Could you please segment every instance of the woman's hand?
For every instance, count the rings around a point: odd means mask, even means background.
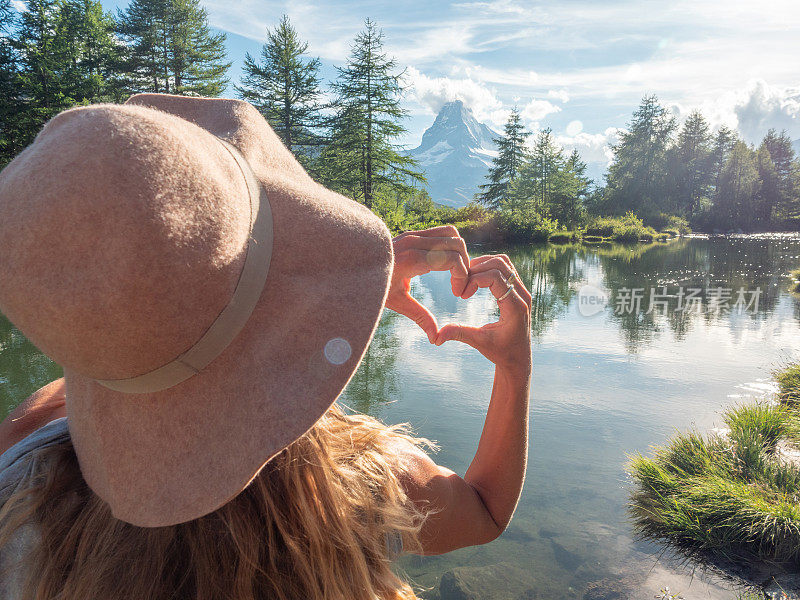
[[[414,277],[433,271],[450,271],[452,292],[456,296],[462,296],[467,285],[469,258],[465,243],[455,227],[448,225],[420,231],[407,232],[393,238],[394,256],[394,269],[386,303],[386,307],[408,317],[423,329],[432,343],[437,339],[438,327],[435,319],[429,310],[410,295],[410,280]]]
[[[531,368],[531,315],[532,297],[520,278],[508,257],[504,255],[488,255],[472,259],[469,264],[469,278],[461,296],[468,299],[480,288],[488,287],[498,301],[500,317],[498,321],[479,327],[468,326],[459,324],[446,324],[439,332],[435,340],[437,346],[449,340],[455,340],[468,344],[476,349],[497,366],[509,372],[525,377],[529,376]],[[513,275],[513,290],[508,283]]]

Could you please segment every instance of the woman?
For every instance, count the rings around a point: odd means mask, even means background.
[[[0,309],[44,352],[64,366],[65,377],[34,394],[0,425],[0,595],[2,599],[333,598],[415,598],[412,589],[392,572],[390,563],[399,550],[433,555],[495,539],[507,526],[519,496],[525,472],[530,371],[530,296],[506,256],[469,257],[464,243],[452,226],[404,234],[390,241],[383,224],[366,209],[311,182],[252,106],[236,101],[142,95],[123,106],[98,106],[67,111],[49,123],[34,143],[0,174]],[[364,415],[346,415],[334,402],[358,365],[384,305],[416,321],[435,345],[454,340],[469,344],[495,364],[494,388],[477,452],[464,478],[433,462],[404,427],[387,427]],[[487,286],[499,303],[500,321],[477,328],[452,323],[439,328],[431,313],[409,295],[410,279],[433,270],[450,270],[453,294],[466,299]],[[77,160],[74,148],[92,148],[91,155]]]

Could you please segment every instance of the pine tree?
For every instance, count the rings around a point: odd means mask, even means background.
[[[790,138],[784,130],[779,135],[775,129],[769,129],[761,144],[768,152],[775,169],[777,180],[777,192],[772,209],[774,213],[771,218],[772,224],[783,223],[797,210],[799,203],[800,189],[797,184],[795,155]]]
[[[400,106],[401,74],[395,73],[396,61],[388,57],[383,50],[383,33],[367,18],[364,30],[356,37],[346,66],[338,69],[338,80],[331,86],[337,97],[335,102],[336,112],[333,123],[331,141],[324,151],[322,159],[324,176],[331,178],[335,185],[344,185],[352,196],[372,209],[377,207],[377,194],[412,194],[416,183],[424,182],[424,176],[416,168],[416,161],[403,155],[392,142],[406,131],[400,122],[408,113]]]
[[[526,159],[527,153],[525,143],[531,132],[526,131],[521,119],[519,111],[515,108],[511,113],[504,127],[503,136],[493,139],[499,150],[499,155],[493,159],[493,163],[487,175],[488,183],[480,186],[481,191],[475,198],[491,209],[496,210],[508,202],[512,183]]]
[[[752,151],[744,142],[736,141],[733,146],[728,159],[721,173],[719,187],[717,191],[717,199],[714,206],[714,211],[717,225],[724,229],[740,228],[746,230],[752,230],[756,224],[754,202],[760,185],[758,172],[755,159]]]
[[[706,203],[710,194],[711,178],[710,172],[711,140],[708,124],[703,116],[697,111],[693,111],[688,117],[680,131],[674,149],[676,164],[672,176],[677,197],[677,209],[691,221],[697,209]]]
[[[261,49],[261,62],[257,62],[248,52],[245,57],[244,72],[241,85],[235,87],[240,97],[255,105],[265,117],[290,151],[298,151],[304,146],[318,146],[321,142],[320,136],[313,131],[320,126],[319,101],[321,95],[319,74],[320,58],[304,59],[309,45],[301,40],[285,14],[275,29],[267,32],[267,41]]]
[[[200,4],[200,0],[133,0],[126,10],[118,14],[119,32],[127,41],[130,53],[125,68],[130,77],[127,83],[129,90],[190,95],[217,96],[224,91],[228,82],[226,74],[232,62],[226,62],[225,33],[214,34],[209,29],[207,12]]]
[[[726,126],[721,126],[714,137],[712,151],[709,157],[709,171],[712,185],[716,193],[720,183],[722,172],[728,160],[730,153],[738,138],[735,132]]]
[[[773,229],[775,208],[780,205],[781,194],[780,177],[766,145],[762,143],[756,154],[756,164],[760,183],[758,193],[755,212],[756,220],[760,228],[767,229]]]
[[[16,14],[12,7],[9,0],[0,0],[0,169],[6,164],[22,149],[19,142],[18,120],[23,100],[20,93],[18,78],[18,54],[12,44],[11,34],[16,24]]]
[[[661,206],[668,193],[666,182],[667,151],[670,145],[672,135],[676,127],[675,119],[665,108],[660,105],[656,96],[644,96],[626,131],[621,135],[619,143],[613,146],[614,160],[609,169],[607,191],[608,209],[615,214],[623,214],[632,210],[641,216],[661,212]]]
[[[574,195],[564,199],[563,207],[559,222],[570,228],[574,228],[584,221],[586,210],[585,204],[590,195],[592,186],[592,180],[586,176],[587,166],[576,149],[573,149],[567,160],[566,167],[574,179],[575,183]]]
[[[119,98],[115,72],[121,50],[114,37],[114,22],[97,0],[27,0],[25,11],[21,15],[11,43],[18,56],[16,81],[21,104],[15,117],[17,136],[15,143],[18,150],[28,144],[47,120],[59,112],[74,105]]]

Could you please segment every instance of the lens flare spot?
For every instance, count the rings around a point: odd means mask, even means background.
[[[427,261],[430,267],[435,270],[439,270],[443,268],[447,261],[447,256],[446,252],[439,250],[432,250],[427,253]]]
[[[324,348],[324,355],[329,362],[335,365],[340,365],[345,363],[350,357],[352,353],[352,349],[348,341],[342,338],[333,338],[327,342]]]
[[[567,125],[566,130],[568,136],[573,137],[579,134],[583,129],[583,125],[581,121],[577,120],[573,120]]]

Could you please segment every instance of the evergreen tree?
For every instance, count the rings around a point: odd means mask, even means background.
[[[114,72],[117,67],[121,50],[114,37],[114,22],[97,0],[28,0],[25,10],[21,15],[11,44],[18,55],[16,81],[20,103],[15,118],[16,138],[14,143],[17,151],[29,143],[46,121],[59,112],[74,105],[119,98],[117,80]]]
[[[584,209],[583,204],[590,182],[585,176],[586,167],[576,150],[566,157],[564,151],[557,145],[549,128],[539,133],[529,156],[521,166],[517,176],[512,183],[508,199],[501,208],[511,211],[514,216],[520,213],[529,218],[548,218],[556,220],[560,225],[567,227],[575,227],[582,221]]]
[[[628,126],[628,130],[621,135],[619,143],[613,147],[614,160],[609,169],[606,196],[608,204],[605,209],[614,214],[624,214],[631,210],[642,216],[659,213],[667,194],[666,183],[666,156],[676,124],[673,116],[659,104],[656,96],[645,96]]]
[[[267,41],[261,49],[261,62],[257,62],[248,52],[245,57],[244,72],[241,85],[235,87],[240,97],[255,105],[265,117],[290,151],[297,151],[296,147],[320,145],[321,139],[313,132],[320,124],[319,112],[320,84],[319,72],[320,62],[318,58],[304,59],[309,45],[301,40],[285,14],[274,30],[267,32]]]
[[[131,91],[141,91],[192,95],[217,96],[223,92],[228,82],[226,74],[231,63],[226,61],[225,35],[221,33],[215,34],[209,30],[207,11],[200,5],[200,0],[133,0],[127,9],[119,14],[119,32],[127,41],[130,53],[125,68],[129,76],[128,86]]]
[[[780,199],[781,193],[780,178],[774,163],[771,158],[769,151],[763,142],[756,153],[756,165],[760,182],[756,205],[755,215],[759,228],[773,229],[775,208],[780,205]]]
[[[494,159],[487,175],[488,183],[480,185],[481,192],[475,198],[491,209],[497,210],[508,201],[512,183],[526,159],[527,153],[525,142],[530,133],[526,130],[521,120],[519,111],[515,108],[511,113],[504,127],[503,136],[494,139],[500,152]]]
[[[712,151],[709,160],[709,170],[711,181],[715,191],[715,195],[720,183],[723,169],[727,163],[730,153],[738,138],[735,132],[729,128],[723,125],[718,129],[713,142]]]
[[[570,228],[576,227],[585,221],[586,206],[586,202],[591,193],[592,181],[586,176],[587,166],[576,149],[573,149],[567,160],[566,167],[571,174],[575,181],[574,192],[572,196],[564,198],[560,217],[557,217],[560,223]]]
[[[19,145],[18,118],[22,104],[22,100],[18,83],[18,55],[12,44],[11,34],[15,26],[16,21],[15,12],[11,6],[10,0],[0,0],[0,169],[14,157],[21,149]]]
[[[784,222],[795,212],[799,204],[800,189],[797,185],[795,155],[790,138],[783,130],[779,135],[774,129],[770,129],[763,140],[762,145],[768,152],[775,169],[777,180],[777,187],[776,194],[772,208],[770,218],[771,223]]]
[[[722,170],[714,209],[717,225],[723,229],[737,229],[752,230],[756,223],[754,207],[754,200],[759,189],[759,175],[753,153],[744,142],[736,141],[731,151],[727,162]]]
[[[509,199],[506,204],[512,210],[519,207],[544,215],[548,214],[551,202],[555,194],[564,183],[561,176],[565,168],[565,159],[562,151],[554,142],[551,130],[547,128],[538,134],[532,150],[518,170],[517,176],[513,179]]]
[[[331,139],[323,154],[321,173],[339,187],[344,185],[352,197],[361,201],[370,208],[377,208],[377,194],[413,194],[415,183],[424,181],[424,175],[417,170],[415,161],[401,153],[392,141],[406,131],[400,122],[407,114],[400,104],[400,74],[395,73],[396,61],[388,57],[383,50],[383,33],[367,18],[364,30],[356,37],[346,66],[338,69],[339,77],[332,87],[337,96],[335,104],[336,110]]]
[[[691,221],[697,209],[707,202],[710,195],[711,177],[710,171],[711,141],[708,124],[703,116],[697,111],[693,111],[688,117],[680,131],[674,148],[675,162],[673,177],[674,185],[677,196],[677,209]]]

